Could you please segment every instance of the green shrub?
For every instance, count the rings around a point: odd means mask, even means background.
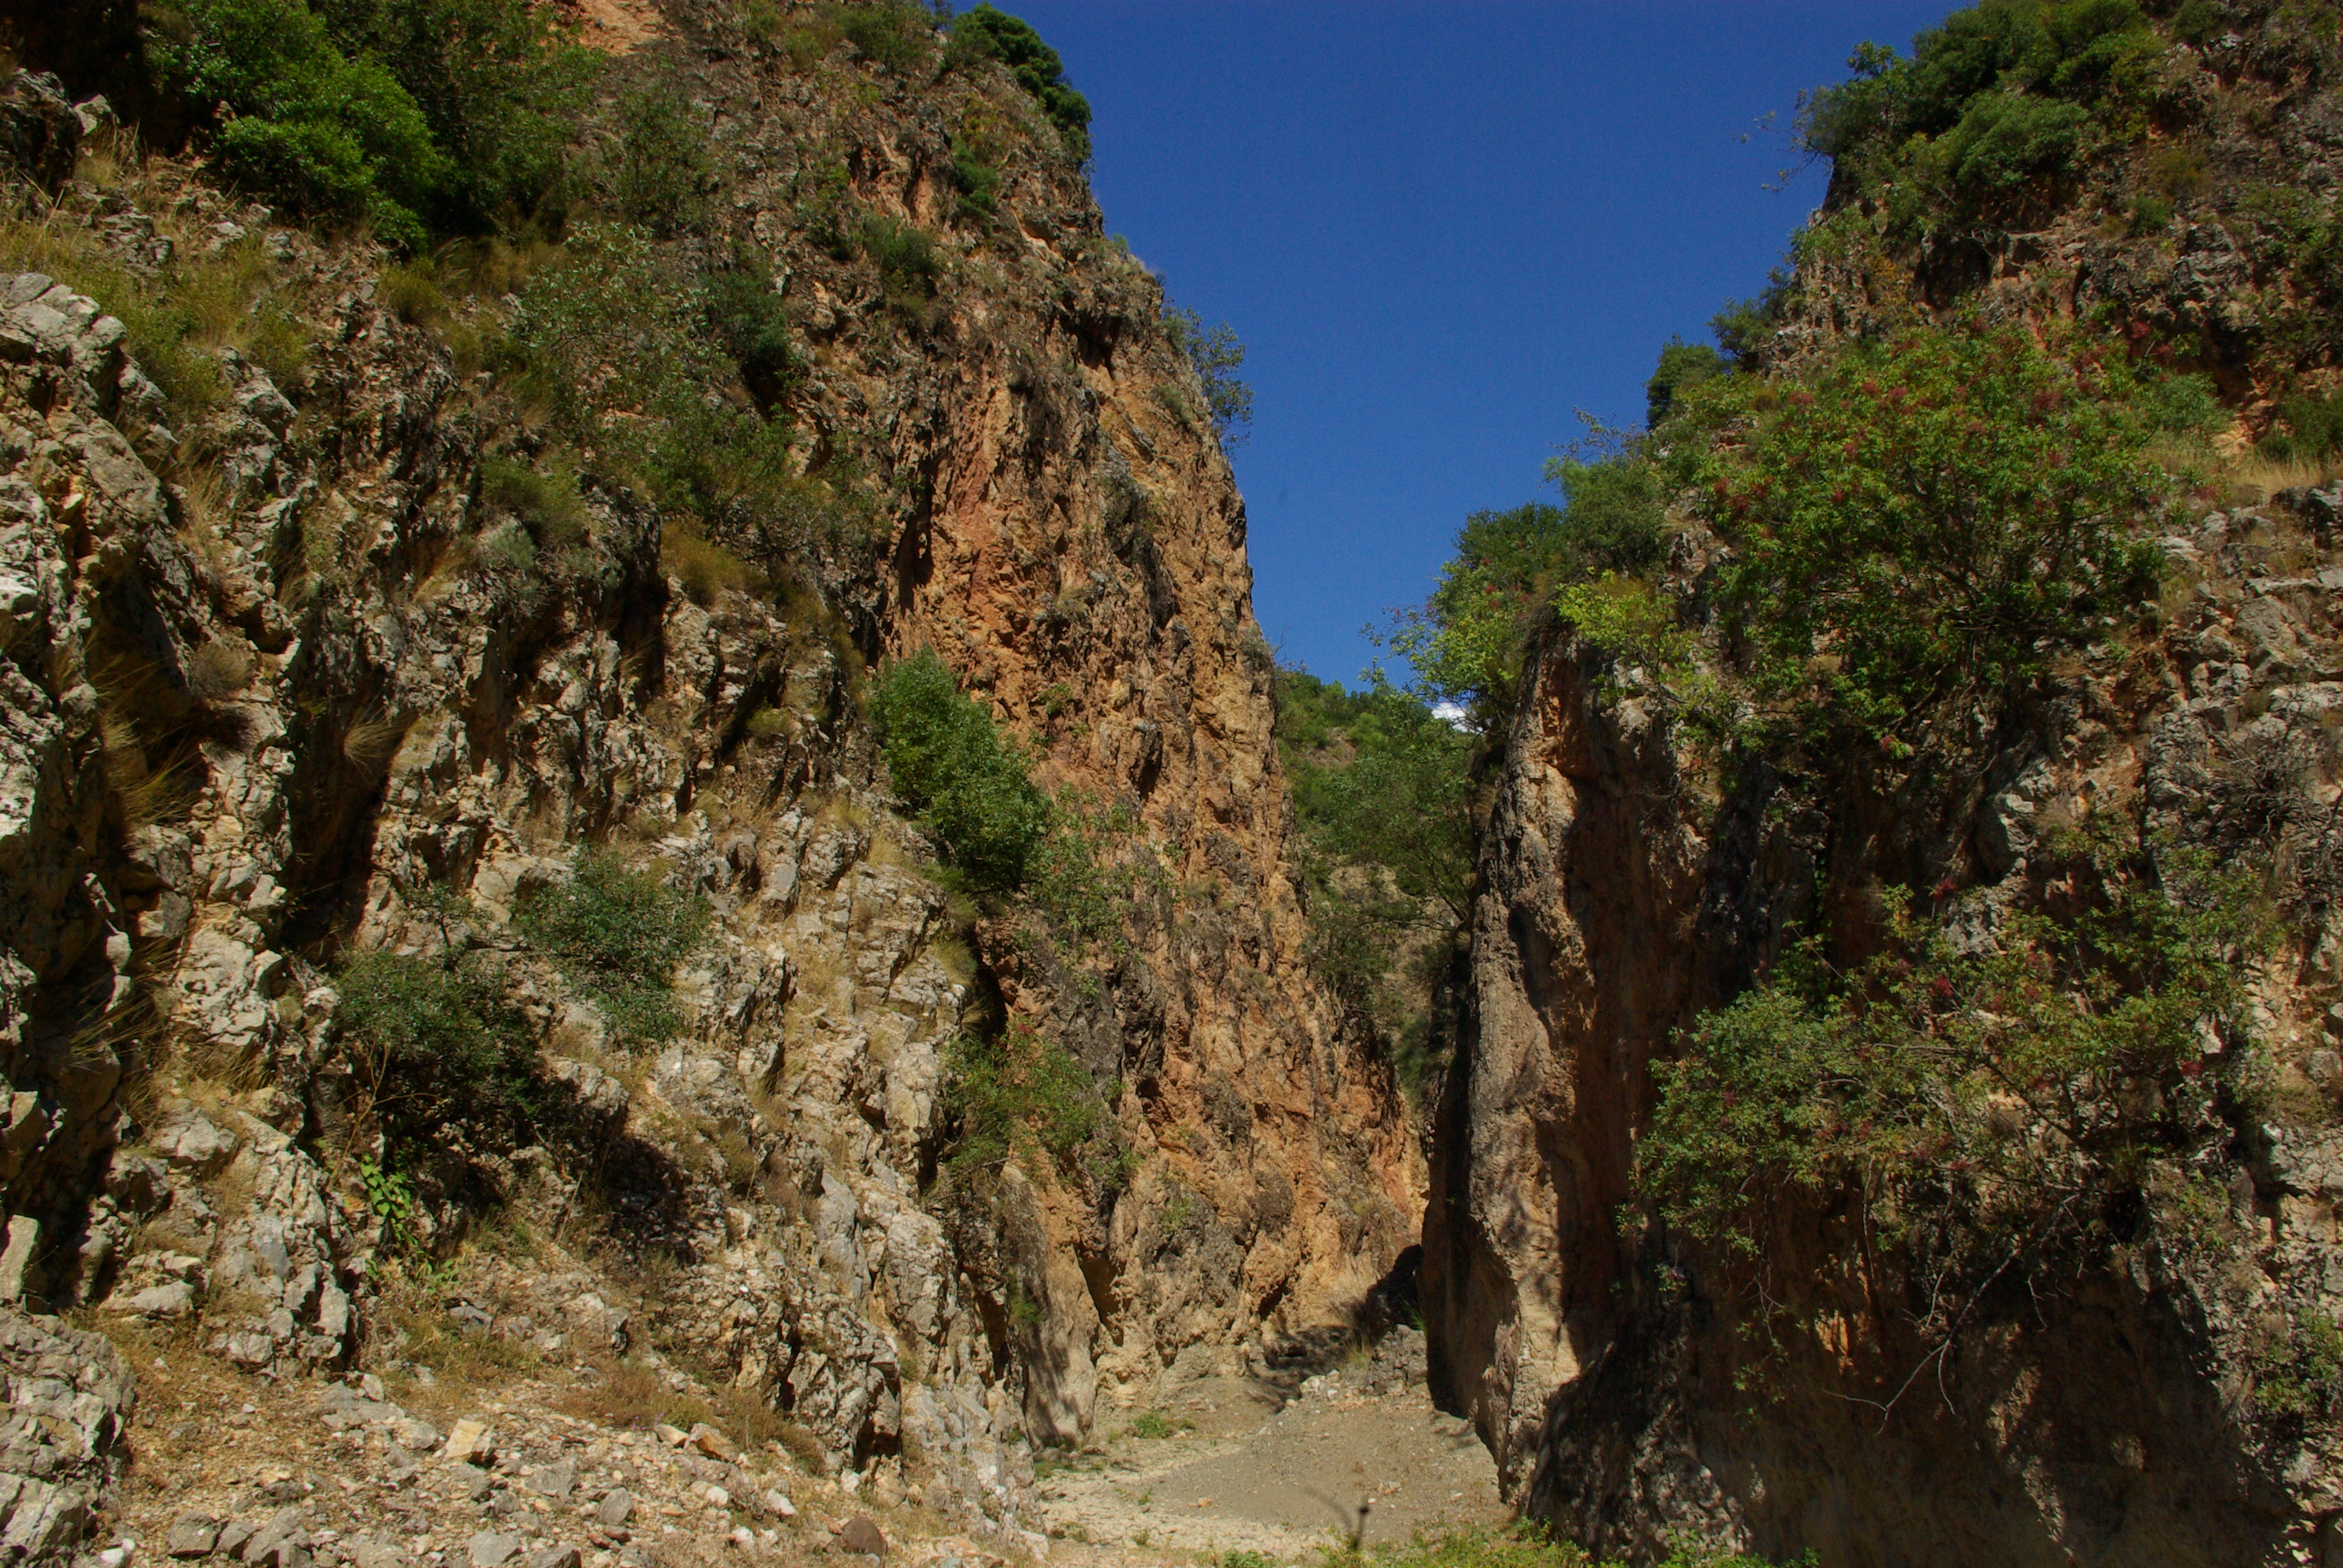
[[[1274,732],[1292,767],[1296,759],[1345,739],[1348,728],[1362,718],[1374,699],[1373,689],[1351,693],[1339,682],[1321,680],[1302,669],[1280,668],[1273,680]]]
[[[1062,59],[1044,43],[1030,25],[987,4],[980,4],[952,21],[950,61],[958,63],[976,56],[1000,59],[1060,133],[1070,155],[1079,163],[1087,163],[1091,150],[1089,132],[1091,112],[1088,101],[1065,80]]]
[[[687,598],[705,608],[713,605],[724,591],[754,591],[766,586],[759,574],[734,553],[711,541],[686,520],[679,519],[669,523],[662,535],[661,558],[663,568],[681,582]]]
[[[449,303],[428,256],[384,267],[376,279],[375,303],[411,324],[428,324],[445,319]]]
[[[834,21],[840,33],[864,58],[899,75],[916,71],[926,64],[934,51],[935,16],[920,6],[882,0],[880,4],[834,7]]]
[[[992,216],[996,210],[1001,176],[996,167],[956,139],[952,150],[952,162],[955,180],[961,193],[959,206],[962,215],[987,217]]]
[[[262,198],[309,217],[347,223],[370,218],[386,238],[410,247],[423,237],[419,213],[450,168],[417,104],[388,71],[371,59],[346,57],[319,17],[297,0],[184,0],[176,10],[156,12],[148,23],[148,45],[160,86],[204,113],[223,103],[235,112],[211,136],[222,173]]]
[[[834,163],[800,172],[799,188],[803,192],[796,205],[796,216],[799,227],[832,259],[842,262],[852,259],[860,246],[859,226],[849,222],[854,206],[849,173],[843,165]],[[804,188],[809,174],[812,182],[810,189]]]
[[[2078,105],[1996,91],[1974,98],[1961,120],[1937,142],[1934,156],[1958,200],[1975,210],[2008,211],[2021,196],[2066,168],[2075,156],[2083,128],[2090,122],[2089,111]]]
[[[1656,429],[1674,411],[1676,391],[1729,369],[1724,357],[1707,345],[1693,345],[1673,337],[1662,350],[1655,371],[1646,384],[1647,428]]]
[[[2300,394],[2283,399],[2277,409],[2272,428],[2260,444],[2263,450],[2279,460],[2315,463],[2327,461],[2343,450],[2343,395],[2318,396]]]
[[[701,945],[710,914],[707,905],[697,894],[670,888],[655,875],[628,869],[614,854],[596,850],[578,859],[569,882],[544,890],[520,907],[514,926],[550,960],[567,981],[598,1003],[617,1038],[629,1044],[652,1044],[671,1035],[682,1021],[669,997],[674,969]]]
[[[1194,433],[1201,432],[1184,388],[1176,382],[1159,382],[1151,390],[1157,403],[1185,430]]]
[[[776,31],[779,16],[769,18],[765,35],[771,36],[796,70],[812,71],[845,38],[835,15],[828,8],[817,9],[809,20]]]
[[[499,979],[483,969],[386,952],[369,952],[347,960],[336,971],[340,1000],[335,1020],[346,1052],[375,1097],[375,1110],[386,1123],[404,1130],[427,1131],[445,1118],[525,1120],[536,1104],[535,1050],[527,1019],[506,1000]]]
[[[2199,373],[2142,377],[2131,399],[2141,418],[2155,431],[2174,435],[2197,435],[2227,426],[2230,415],[2221,403],[2214,382]]]
[[[767,557],[776,559],[805,543],[806,483],[795,476],[785,422],[764,417],[749,399],[710,398],[709,388],[730,383],[739,368],[727,344],[711,332],[706,280],[679,273],[639,228],[581,223],[550,264],[528,279],[508,342],[516,364],[515,390],[549,411],[554,427],[572,447],[595,449],[597,470],[644,487],[664,509],[696,517],[722,538],[753,541]],[[759,317],[747,347],[769,346],[769,317]]]
[[[2343,1403],[2343,1332],[2323,1306],[2314,1305],[2298,1312],[2275,1309],[2253,1324],[2247,1341],[2247,1364],[2253,1376],[2252,1402],[2255,1412],[2266,1421],[2293,1432],[2331,1416]]]
[[[580,44],[559,7],[518,0],[313,0],[344,53],[382,62],[417,105],[447,163],[422,212],[433,227],[448,232],[474,233],[558,206],[568,153],[605,57]]]
[[[2200,47],[2216,40],[2230,30],[2229,19],[2220,5],[2210,0],[2187,0],[2174,15],[2171,25],[2172,35],[2182,42]]]
[[[1174,1436],[1175,1429],[1172,1422],[1158,1411],[1142,1411],[1131,1420],[1128,1431],[1132,1437],[1144,1440],[1164,1440]]]
[[[2208,157],[2202,147],[2186,144],[2163,146],[2147,160],[2146,179],[2153,189],[2173,203],[2185,203],[2201,196],[2209,187],[2211,176]]]
[[[708,326],[740,370],[741,380],[760,408],[769,412],[785,400],[802,380],[806,365],[789,330],[782,298],[774,289],[766,270],[746,255],[736,254],[728,265],[707,275],[701,286]]]
[[[891,298],[922,298],[931,295],[943,265],[928,233],[914,224],[879,215],[868,215],[863,221],[860,236],[862,251],[880,270],[885,290]]]
[[[2161,492],[2162,478],[2142,453],[2150,430],[2133,401],[2138,384],[2121,362],[2058,357],[2015,329],[1954,327],[1856,347],[1793,386],[1717,379],[1692,390],[1696,420],[1732,434],[1674,443],[1670,478],[1699,493],[1714,529],[1731,548],[1715,590],[1727,639],[1768,715],[1800,729],[1851,728],[1907,746],[1940,714],[1965,715],[1976,698],[1998,698],[2035,678],[2058,652],[2087,640],[2093,615],[2118,608],[2152,589],[2162,558],[2136,530]]]
[[[1859,1207],[1846,1245],[1926,1244],[1967,1261],[2081,1233],[2123,1194],[2147,1192],[2157,1160],[2189,1161],[2191,1150],[2226,1136],[2208,1109],[2217,1077],[2239,1071],[2247,997],[2243,967],[2269,943],[2253,872],[2169,849],[2158,856],[2099,846],[2076,872],[2084,910],[2069,919],[2006,915],[1991,945],[1967,944],[1889,904],[1886,951],[1845,975],[1803,956],[1731,1005],[1704,1014],[1681,1037],[1677,1060],[1656,1070],[1659,1102],[1638,1151],[1638,1186],[1668,1223],[1737,1259],[1767,1260],[1785,1216],[1845,1200]]]
[[[522,520],[536,545],[544,549],[563,549],[580,543],[587,538],[587,514],[574,468],[558,460],[551,474],[541,473],[527,464],[507,457],[490,455],[481,464],[482,497],[492,508]]]
[[[1166,305],[1162,317],[1167,336],[1194,368],[1204,390],[1207,407],[1223,448],[1241,445],[1252,420],[1252,397],[1251,388],[1234,374],[1244,361],[1246,351],[1232,327],[1224,321],[1206,329],[1195,311]]]
[[[883,669],[873,692],[872,712],[894,789],[938,836],[953,862],[980,888],[1008,892],[1025,883],[1052,825],[1049,800],[1027,776],[1024,759],[1015,744],[1000,736],[986,708],[960,694],[952,674],[931,651],[895,661]]]
[[[1014,1019],[1002,1037],[989,1041],[973,1036],[960,1036],[948,1051],[946,1107],[959,1121],[960,1134],[952,1159],[956,1164],[998,1165],[1023,1145],[1036,1145],[1061,1163],[1070,1161],[1108,1125],[1102,1101],[1090,1075],[1064,1047],[1041,1036],[1025,1020]]]
[[[323,0],[315,9],[296,0],[176,0],[146,12],[146,42],[159,88],[207,130],[217,168],[234,182],[295,214],[327,222],[370,222],[378,236],[405,250],[419,248],[428,229],[467,230],[534,209],[557,186],[567,146],[599,60],[555,22],[555,9],[519,0],[435,0],[426,5],[383,0]],[[208,119],[221,104],[232,114],[215,126]]]
[[[2151,196],[2143,196],[2136,201],[2127,224],[2128,232],[2135,237],[2167,231],[2173,216],[2172,203],[2163,198]]]
[[[689,102],[670,88],[623,93],[618,105],[618,134],[605,178],[610,200],[617,212],[656,235],[668,236],[698,225],[711,176],[705,130]]]
[[[1573,1543],[1554,1539],[1539,1523],[1527,1521],[1506,1526],[1442,1527],[1436,1533],[1419,1532],[1407,1541],[1388,1543],[1363,1548],[1354,1543],[1322,1550],[1323,1568],[1599,1568],[1594,1558]],[[1766,1561],[1752,1556],[1704,1552],[1698,1548],[1679,1546],[1654,1568],[1773,1568]],[[1809,1553],[1798,1568],[1815,1568],[1815,1559]],[[1608,1562],[1600,1568],[1618,1568]]]

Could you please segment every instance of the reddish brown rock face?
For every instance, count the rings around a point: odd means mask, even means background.
[[[377,294],[380,256],[268,220],[169,159],[67,196],[55,225],[90,272],[240,235],[314,347],[285,385],[238,358],[216,406],[182,413],[140,375],[102,300],[29,282],[4,307],[37,346],[0,389],[6,689],[9,894],[0,962],[0,1069],[17,1101],[5,1169],[13,1295],[54,1305],[142,1301],[190,1313],[234,1364],[287,1376],[363,1358],[377,1326],[356,1260],[388,1237],[344,1143],[373,1137],[367,1074],[336,1020],[341,958],[488,952],[562,1114],[528,1147],[486,1136],[408,1160],[407,1246],[454,1258],[484,1212],[596,1228],[616,1251],[498,1274],[508,1318],[578,1322],[595,1353],[677,1352],[784,1413],[818,1466],[895,1466],[918,1450],[1011,1535],[1031,1506],[1023,1439],[1075,1439],[1180,1379],[1256,1366],[1264,1339],[1340,1321],[1417,1235],[1423,1161],[1390,1072],[1310,972],[1239,498],[1150,276],[1103,237],[1085,182],[1004,71],[983,64],[910,85],[840,47],[810,65],[714,16],[595,6],[596,38],[623,37],[612,86],[686,80],[717,177],[705,216],[652,247],[662,278],[745,254],[767,272],[809,365],[788,406],[806,487],[856,520],[779,542],[660,513],[629,476],[587,474],[569,547],[537,551],[480,480],[491,456],[536,461],[536,418]],[[1040,780],[1123,819],[1109,848],[1148,871],[1099,934],[1063,941],[1013,900],[973,915],[889,787],[862,706],[867,665],[928,648],[1031,753]],[[673,974],[674,1038],[632,1042],[516,925],[590,844],[706,900],[709,938]],[[1002,1027],[1004,1012],[1064,1046],[1094,1083],[1121,1152],[1112,1171],[1081,1171],[1023,1147],[975,1176],[949,1167],[952,1042]],[[818,189],[864,214],[921,225],[936,265],[912,287],[808,224]],[[951,177],[954,142],[983,129],[1001,178],[995,213],[971,216]],[[780,578],[692,581],[673,546],[709,534]],[[166,1135],[197,1153],[108,1173],[115,1144]],[[207,1282],[286,1305],[237,1317],[206,1299]],[[450,307],[481,327],[506,323],[501,294]],[[159,806],[132,797],[151,773],[185,784]],[[173,1050],[130,1049],[151,1024]]]

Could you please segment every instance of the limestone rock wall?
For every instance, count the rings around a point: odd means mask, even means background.
[[[1683,1023],[1736,991],[1792,917],[1831,897],[1846,836],[1805,810],[1769,811],[1762,776],[1721,802],[1688,787],[1645,700],[1557,638],[1538,656],[1509,736],[1482,863],[1464,1043],[1436,1119],[1423,1280],[1435,1392],[1476,1422],[1521,1506],[1597,1551],[1658,1560],[1677,1533],[1775,1556],[1812,1548],[1832,1563],[2268,1562],[2330,1551],[2339,1454],[2324,1422],[2275,1426],[2257,1412],[2254,1344],[2277,1313],[2335,1315],[2335,922],[2328,911],[2254,976],[2257,1038],[2272,1074],[2269,1121],[2223,1156],[2237,1252],[2215,1266],[2186,1243],[2146,1239],[2100,1265],[2010,1285],[1945,1343],[1911,1332],[1915,1285],[1886,1258],[1850,1271],[1820,1206],[1789,1234],[1773,1275],[1801,1292],[1803,1327],[1756,1375],[1703,1251],[1669,1234],[1633,1203],[1634,1147],[1652,1107],[1651,1068]],[[2099,649],[2019,727],[1946,813],[1877,828],[1919,859],[1976,867],[1979,916],[2040,899],[2027,860],[2046,825],[2092,809],[2143,813],[2150,832],[2217,846],[2247,833],[2291,869],[2275,896],[2291,909],[2325,910],[2326,828],[2338,789],[2321,736],[2343,672],[2343,577],[2327,566],[2333,493],[2298,491],[2276,507],[2213,513],[2164,545],[2205,578],[2147,656]],[[2291,803],[2252,817],[2258,789]]]
[[[256,250],[313,337],[295,380],[218,348],[224,396],[190,417],[141,372],[107,304],[33,272],[0,277],[0,1132],[6,1301],[196,1324],[208,1352],[265,1377],[337,1372],[387,1355],[376,1266],[397,1247],[452,1257],[484,1214],[525,1214],[563,1259],[459,1309],[569,1353],[610,1352],[764,1402],[799,1430],[827,1468],[879,1473],[1015,1537],[1036,1523],[1028,1444],[1080,1435],[1163,1380],[1250,1365],[1269,1337],[1340,1318],[1414,1238],[1422,1161],[1390,1079],[1308,974],[1238,496],[1214,439],[1159,390],[1192,374],[1161,329],[1160,286],[1109,244],[1078,170],[1033,152],[1005,155],[1001,220],[954,235],[950,113],[1027,110],[1003,72],[922,95],[841,55],[809,73],[679,6],[621,69],[687,73],[722,173],[720,242],[760,245],[813,359],[797,414],[810,461],[860,465],[883,538],[819,554],[795,598],[731,587],[695,598],[661,564],[668,518],[624,486],[588,486],[583,547],[524,566],[488,549],[482,460],[516,430],[439,336],[377,297],[385,256],[290,227],[158,158],[127,188],[64,180],[53,219],[133,276],[171,256]],[[870,661],[933,647],[1039,755],[1045,781],[1125,812],[1161,873],[1115,945],[1053,955],[1003,915],[970,921],[878,767],[857,684]],[[336,956],[374,949],[487,960],[532,1030],[547,1100],[535,1146],[462,1142],[401,1171],[409,1198],[367,1189],[369,1081],[337,1031]],[[1008,1010],[1068,1044],[1099,1085],[1132,1159],[1112,1189],[1013,1160],[978,1213],[940,1175],[950,1045]],[[590,842],[708,900],[711,935],[675,978],[684,1027],[655,1050],[629,1049],[510,923]],[[854,203],[945,231],[946,265],[918,310],[802,231],[809,179],[840,166]]]

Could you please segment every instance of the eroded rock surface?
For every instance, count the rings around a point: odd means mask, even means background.
[[[950,228],[950,128],[919,100],[851,92],[769,51],[728,55],[645,33],[627,68],[661,72],[689,55],[741,244],[759,243],[817,360],[795,414],[814,447],[871,465],[875,539],[811,557],[798,590],[689,581],[673,568],[672,519],[625,485],[588,485],[578,543],[532,557],[482,482],[485,463],[532,437],[438,334],[380,296],[381,256],[277,223],[165,158],[104,189],[64,172],[53,218],[87,255],[140,278],[176,257],[249,255],[299,312],[307,354],[279,378],[235,348],[205,349],[219,396],[174,402],[143,372],[107,304],[40,274],[0,275],[0,1174],[7,1227],[0,1296],[37,1310],[91,1307],[131,1338],[189,1330],[206,1356],[251,1380],[427,1372],[391,1306],[424,1288],[429,1324],[607,1380],[620,1371],[767,1410],[817,1473],[911,1485],[1011,1545],[1038,1525],[1030,1451],[1145,1403],[1192,1352],[1242,1362],[1288,1330],[1338,1320],[1414,1236],[1422,1161],[1388,1070],[1309,973],[1271,721],[1268,652],[1250,613],[1242,507],[1215,441],[1158,393],[1191,370],[1162,331],[1159,285],[1107,243],[1079,170],[1028,146],[1005,159],[1002,224],[960,235],[916,329],[874,271],[802,232],[803,182],[842,156],[862,210]],[[861,704],[865,667],[933,648],[1037,755],[1041,778],[1114,818],[1148,878],[1111,942],[1057,947],[953,899],[933,845],[889,792]],[[335,963],[364,951],[488,964],[529,1033],[542,1094],[532,1143],[451,1134],[427,1157],[379,1141],[370,1066],[348,1055]],[[633,1044],[513,923],[592,844],[706,902],[709,937],[671,978],[681,1027],[654,1047]],[[1092,1079],[1125,1160],[1087,1176],[1023,1155],[970,1184],[942,1181],[950,1048],[1011,1013],[1061,1040]],[[420,1287],[495,1215],[543,1235],[533,1263]],[[431,1422],[394,1402],[341,1417],[419,1459]],[[990,68],[953,77],[954,110],[1023,100]],[[56,135],[106,133],[96,107]]]

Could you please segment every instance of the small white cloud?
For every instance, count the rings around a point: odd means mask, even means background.
[[[1468,710],[1462,705],[1453,699],[1443,699],[1432,707],[1433,716],[1442,719],[1459,730],[1466,730],[1472,729]]]

